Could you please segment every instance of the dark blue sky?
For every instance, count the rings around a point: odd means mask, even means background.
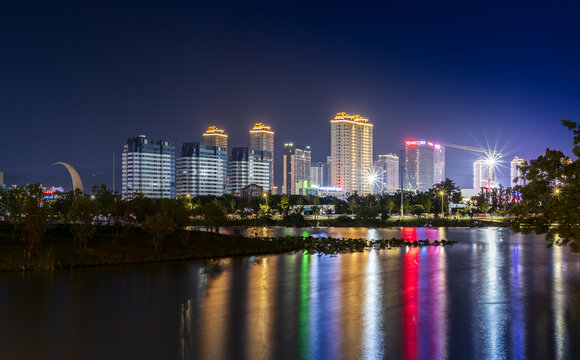
[[[283,142],[311,145],[314,160],[323,160],[330,151],[330,118],[340,110],[364,115],[375,124],[375,154],[399,151],[404,138],[413,137],[473,146],[498,145],[508,156],[535,157],[549,147],[570,151],[573,137],[559,122],[563,118],[580,121],[580,5],[504,4],[500,5],[444,4],[413,2],[403,5],[378,5],[367,3],[266,2],[262,3],[233,2],[181,3],[30,2],[24,1],[0,6],[0,116],[2,127],[0,170],[7,172],[7,182],[40,181],[47,185],[59,183],[71,188],[64,169],[49,168],[50,163],[64,160],[78,167],[87,182],[111,182],[111,154],[119,155],[127,137],[141,134],[172,141],[180,148],[182,142],[200,140],[202,132],[212,123],[226,129],[232,146],[246,146],[249,142],[248,130],[256,120],[270,124],[276,132],[277,167],[280,171]],[[447,151],[447,175],[464,188],[472,187],[472,163],[478,155],[451,149]]]

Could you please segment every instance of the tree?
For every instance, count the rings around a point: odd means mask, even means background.
[[[315,221],[316,220],[317,220],[318,213],[320,209],[320,200],[318,196],[314,197],[312,209]]]
[[[424,209],[428,216],[431,212],[432,206],[432,199],[428,197],[425,201],[424,204]]]
[[[13,231],[12,236],[15,237],[19,234],[23,237],[22,227],[24,223],[25,213],[25,202],[28,195],[24,187],[19,186],[8,190],[2,195],[2,199],[4,215],[6,216],[12,226]]]
[[[487,216],[487,212],[490,210],[491,206],[486,202],[484,202],[479,205],[481,211]]]
[[[523,186],[516,186],[516,191],[521,192],[521,202],[513,206],[511,210],[515,217],[512,228],[517,231],[528,233],[533,231],[539,234],[545,234],[549,245],[569,245],[572,251],[580,252],[580,194],[580,132],[580,124],[564,119],[561,123],[574,133],[572,153],[578,158],[574,161],[559,150],[546,149],[545,154],[520,166],[521,176],[527,184]]]
[[[284,218],[285,217],[288,215],[289,207],[289,197],[285,194],[281,197],[279,205],[281,210],[281,214]]]
[[[420,204],[416,204],[411,207],[411,212],[418,217],[425,212],[425,208]]]
[[[225,223],[226,217],[226,210],[218,200],[216,198],[212,201],[204,204],[200,206],[199,210],[201,214],[204,218],[205,227],[211,231],[219,232],[219,228]]]
[[[70,230],[73,234],[73,240],[75,248],[86,248],[87,240],[93,236],[96,232],[96,228],[93,222],[95,217],[99,211],[96,200],[91,199],[88,195],[83,194],[81,190],[77,189],[74,192],[74,198],[68,216],[68,220],[71,224]]]
[[[145,215],[145,219],[142,225],[144,230],[151,238],[154,244],[155,252],[158,252],[161,246],[163,241],[167,235],[171,234],[175,229],[175,224],[171,217],[165,213],[160,211],[152,215]]]
[[[48,228],[49,207],[44,204],[42,200],[43,193],[40,184],[30,184],[25,187],[24,210],[24,230],[27,247],[26,253],[30,257],[33,252],[41,248],[43,237]]]

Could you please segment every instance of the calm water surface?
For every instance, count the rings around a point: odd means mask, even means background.
[[[384,229],[352,228],[290,229],[253,229],[260,235],[302,235],[380,238],[437,239],[455,240],[459,243],[450,247],[401,248],[333,256],[311,256],[300,253],[138,266],[85,269],[52,273],[0,274],[0,359],[6,359],[322,359],[523,359],[580,359],[580,255],[570,253],[568,248],[547,249],[542,236],[516,234],[507,229],[425,228]]]

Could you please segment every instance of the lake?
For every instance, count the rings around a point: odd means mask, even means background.
[[[259,228],[250,232],[262,236],[306,235],[378,239],[400,237],[408,239],[453,240],[459,243],[445,247],[406,247],[331,256],[305,255],[301,253],[129,266],[93,268],[47,273],[0,273],[0,358],[5,359],[296,359],[447,359],[572,359],[580,356],[580,255],[558,247],[548,249],[542,236],[517,234],[506,228],[406,228],[384,229],[355,228]]]

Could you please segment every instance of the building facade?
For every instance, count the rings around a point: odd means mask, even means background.
[[[482,189],[481,188],[489,187],[488,176],[488,167],[487,163],[484,159],[480,158],[474,162],[473,165],[474,171],[473,169],[474,174],[473,181],[473,189],[478,192]]]
[[[378,171],[379,179],[379,186],[376,192],[387,193],[393,193],[397,191],[400,187],[399,180],[399,156],[392,154],[386,154],[382,155],[379,155],[379,159],[375,162],[375,167]]]
[[[226,148],[195,142],[182,144],[180,156],[176,160],[176,196],[179,197],[206,195],[222,196],[226,190],[225,186],[227,173],[227,155]]]
[[[227,152],[228,136],[225,131],[214,126],[210,126],[207,130],[203,135],[204,141],[205,144],[223,148]]]
[[[320,186],[327,186],[328,182],[327,181],[327,177],[328,169],[326,164],[322,162],[311,163],[310,174],[310,179],[312,183],[312,184]]]
[[[171,198],[175,197],[175,148],[174,144],[166,141],[149,139],[144,135],[130,138],[124,146],[122,157],[122,196],[128,199],[132,199],[136,193],[140,193],[149,198]]]
[[[358,115],[352,115],[342,112],[336,115],[331,121],[331,162],[330,169],[332,186],[340,188],[347,193],[352,193],[356,192],[361,195],[372,193],[372,185],[368,179],[373,170],[373,124],[369,123],[369,120]]]
[[[525,181],[523,178],[519,178],[522,174],[521,175],[521,170],[518,168],[523,165],[524,165],[525,161],[521,158],[515,156],[511,162],[510,167],[511,171],[510,172],[510,187],[517,186],[517,185],[521,186],[525,185]],[[516,178],[518,178],[516,183]]]
[[[237,148],[233,148],[228,164],[227,171],[227,192],[238,191],[248,185],[253,184],[261,186],[265,191],[272,188],[271,179],[271,171],[272,157],[270,152],[258,150],[246,147],[241,147]]]
[[[256,123],[250,131],[250,148],[255,149],[261,151],[265,151],[269,152],[270,156],[270,164],[271,162],[270,171],[270,185],[267,189],[271,190],[274,183],[274,132],[272,131],[270,126],[265,125],[262,123]]]
[[[436,184],[442,182],[445,178],[445,153],[444,146],[435,143],[431,141],[423,140],[407,140],[405,143],[405,162],[404,187],[406,190],[419,191],[426,191]]]
[[[298,194],[296,187],[296,183],[305,180],[310,182],[311,158],[311,153],[310,146],[302,146],[291,143],[284,144],[283,167],[283,172],[284,176],[283,183],[283,188],[282,190],[284,194],[294,195]]]

